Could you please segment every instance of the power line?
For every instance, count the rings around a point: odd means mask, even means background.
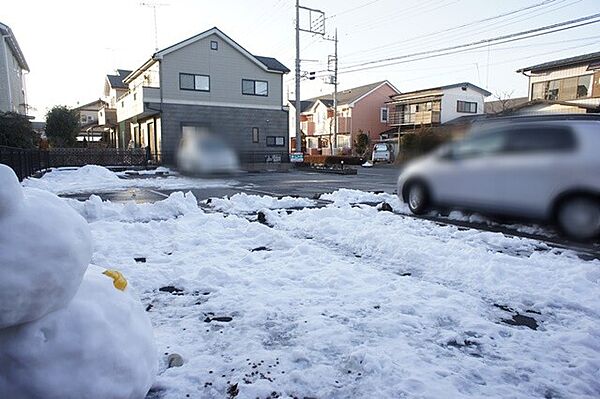
[[[343,15],[368,6],[377,2],[381,0],[371,0],[365,4],[354,7],[340,12],[327,17],[324,19],[332,19],[338,16]]]
[[[422,39],[435,36],[465,28],[466,27],[472,26],[498,19],[508,16],[520,13],[527,10],[534,9],[539,7],[551,5],[558,0],[544,0],[544,1],[525,7],[514,10],[501,14],[464,24],[418,36],[418,37],[413,36],[413,37],[406,39],[399,43],[397,42],[393,42],[368,49],[367,51],[358,51],[346,54],[345,57],[348,57],[354,54],[371,52],[390,47],[395,47],[404,43],[415,39],[419,39],[419,45],[422,45]]]
[[[452,51],[479,45],[495,45],[500,43],[493,43],[505,40],[514,41],[542,35],[600,22],[599,20],[589,22],[593,19],[600,17],[600,12],[592,15],[572,20],[562,22],[537,28],[497,37],[489,39],[485,39],[474,42],[432,50],[419,52],[410,54],[369,61],[343,67],[339,69],[349,69],[392,61],[418,56],[451,51],[448,54],[456,53],[456,51]],[[548,32],[542,32],[562,27],[567,25],[573,25]],[[530,35],[525,37],[520,36]],[[579,25],[574,25],[580,23]],[[504,43],[509,41],[504,41]]]

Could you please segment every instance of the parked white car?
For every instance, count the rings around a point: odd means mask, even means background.
[[[554,115],[550,116],[503,118],[476,128],[464,139],[443,147],[431,154],[410,163],[399,176],[397,188],[399,197],[406,202],[413,213],[420,214],[433,206],[458,208],[514,217],[520,217],[554,222],[565,234],[578,239],[590,239],[600,235],[600,117],[589,115]]]
[[[192,133],[183,135],[177,153],[177,164],[178,168],[182,173],[195,174],[213,174],[234,173],[239,170],[239,161],[235,152],[216,136],[209,134],[200,134]]]
[[[373,163],[380,162],[393,162],[393,153],[392,149],[390,145],[385,143],[378,143],[373,146],[372,159]]]

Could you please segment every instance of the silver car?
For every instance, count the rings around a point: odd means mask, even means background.
[[[393,162],[393,153],[392,149],[390,145],[385,143],[378,143],[373,146],[372,159],[373,163],[380,162]]]
[[[495,214],[554,222],[565,234],[578,239],[591,239],[600,235],[600,116],[588,115],[549,115],[549,116],[502,118],[475,128],[466,138],[441,148],[437,151],[407,165],[398,179],[397,194],[406,202],[413,213],[420,214],[433,206],[446,206]]]
[[[185,130],[179,146],[176,158],[179,171],[183,173],[192,174],[219,174],[236,173],[239,169],[239,162],[236,153],[219,138],[213,134],[208,134],[192,130],[188,131]]]

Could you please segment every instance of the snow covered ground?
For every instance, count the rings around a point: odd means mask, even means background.
[[[379,211],[374,206],[350,205],[369,197],[373,202],[386,201],[398,212],[404,205],[388,194],[356,193],[342,190],[324,198],[335,202],[324,207],[289,211],[277,209],[297,207],[295,200],[242,195],[211,201],[213,210],[197,208],[192,194],[173,193],[168,199],[152,204],[111,204],[94,197],[84,203],[68,202],[89,221],[94,241],[93,263],[123,272],[144,303],[151,317],[162,360],[152,398],[292,397],[345,398],[469,398],[473,397],[550,398],[599,398],[600,342],[600,261],[582,261],[575,254],[551,248],[537,241],[448,226]],[[167,355],[179,353],[185,361],[181,367],[167,368]],[[250,213],[261,210],[266,216],[266,224],[256,222]]]
[[[63,168],[53,169],[39,178],[28,178],[22,183],[26,187],[32,187],[46,190],[58,194],[73,194],[91,192],[99,193],[135,188],[159,188],[167,190],[224,187],[236,185],[237,182],[232,180],[191,178],[178,175],[159,176],[141,179],[123,179],[118,176],[125,176],[126,172],[115,173],[101,166],[90,165],[79,168]],[[165,168],[158,170],[149,171],[142,174],[150,176],[155,175],[157,171],[164,173],[169,171]]]

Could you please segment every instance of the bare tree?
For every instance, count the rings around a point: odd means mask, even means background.
[[[509,91],[505,90],[497,91],[493,96],[495,100],[491,104],[491,109],[488,113],[497,114],[504,113],[516,105],[513,98],[514,90]]]

